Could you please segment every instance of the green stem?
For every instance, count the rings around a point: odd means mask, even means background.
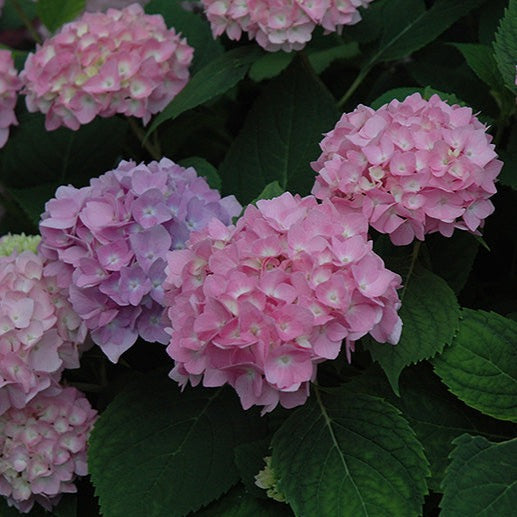
[[[143,146],[155,160],[160,160],[162,157],[161,151],[157,140],[155,138],[153,143],[150,142],[149,139],[146,139],[144,130],[138,125],[134,118],[128,117],[127,119],[131,128],[133,132],[136,136]]]
[[[371,68],[372,67],[366,67],[362,68],[356,78],[345,93],[342,98],[338,101],[337,106],[342,109],[346,103],[360,85],[365,78],[368,74]]]
[[[411,260],[408,272],[404,284],[404,288],[401,294],[400,298],[402,302],[402,300],[406,291],[410,278],[414,270],[415,265],[420,251],[421,245],[421,241],[415,240],[412,253]]]
[[[41,38],[31,21],[26,14],[17,0],[12,0],[13,6],[19,17],[23,23],[26,27],[35,42],[41,44],[42,42]]]

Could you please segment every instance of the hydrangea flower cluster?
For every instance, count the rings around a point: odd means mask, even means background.
[[[20,75],[24,83],[23,91],[29,111],[40,111],[46,115],[45,125],[48,131],[63,125],[74,130],[92,121],[96,116],[109,117],[117,113],[142,118],[145,125],[152,115],[162,110],[188,82],[189,68],[193,55],[193,48],[172,29],[167,28],[161,15],[146,15],[140,5],[134,4],[122,10],[109,9],[106,13],[85,13],[77,20],[63,26],[59,33],[47,40],[28,56],[24,69]]]
[[[416,92],[401,102],[394,100],[376,110],[360,105],[351,113],[343,115],[333,130],[326,135],[320,145],[323,152],[312,166],[318,174],[312,193],[320,199],[337,196],[351,200],[355,206],[360,206],[372,227],[382,233],[388,234],[395,245],[409,244],[416,238],[422,241],[427,233],[439,232],[445,236],[451,236],[455,228],[476,232],[494,208],[489,198],[497,191],[494,182],[502,167],[502,162],[498,160],[486,128],[473,114],[471,108],[448,104],[435,94],[427,102]]]
[[[26,235],[23,233],[19,234],[8,234],[0,238],[0,256],[7,256],[16,252],[21,253],[24,251],[32,251],[33,253],[37,253],[37,249],[42,237],[38,236]]]
[[[39,394],[22,409],[11,408],[0,417],[0,495],[6,496],[8,504],[25,513],[30,511],[36,501],[49,511],[59,500],[62,493],[73,493],[77,490],[74,484],[76,476],[87,475],[87,459],[86,454],[87,440],[97,416],[96,411],[92,409],[87,399],[74,388],[61,388],[56,385],[53,389]]]
[[[194,168],[184,168],[165,158],[158,162],[137,165],[133,162],[121,162],[118,168],[92,180],[90,186],[79,189],[70,186],[58,188],[55,198],[48,202],[40,224],[42,239],[40,252],[50,260],[49,271],[59,276],[62,286],[68,288],[73,306],[91,331],[91,337],[103,350],[112,362],[116,362],[121,354],[132,346],[139,335],[147,341],[165,343],[169,340],[164,330],[166,323],[163,306],[163,286],[166,253],[170,250],[183,247],[192,230],[202,229],[213,216],[227,224],[242,210],[234,195],[221,199],[218,191],[210,188],[204,178],[198,177]]]
[[[86,335],[86,327],[74,311],[66,298],[67,293],[58,287],[55,278],[44,274],[44,260],[33,252],[27,250],[19,253],[15,252],[8,256],[0,256],[0,415],[11,406],[20,409],[38,393],[48,388],[54,382],[58,382],[63,368],[77,368],[79,364],[79,345],[84,342]],[[4,245],[0,240],[0,248],[15,246],[2,239]]]
[[[286,193],[278,198],[258,201],[257,207],[250,205],[235,226],[227,227],[213,219],[205,230],[192,234],[187,249],[170,252],[168,258],[166,292],[167,300],[173,303],[168,313],[172,326],[170,343],[166,351],[176,362],[170,376],[184,386],[188,382],[213,387],[229,383],[237,392],[245,409],[255,404],[264,406],[264,412],[271,411],[278,403],[287,408],[303,404],[308,395],[309,383],[315,376],[317,363],[336,358],[345,339],[349,359],[356,340],[368,333],[381,342],[397,343],[402,324],[397,312],[400,305],[396,290],[402,281],[398,275],[386,269],[381,258],[374,253],[366,235],[368,225],[363,215],[341,200],[319,204],[313,196],[302,198]]]
[[[0,148],[4,146],[8,139],[10,126],[18,124],[14,111],[17,99],[17,93],[21,86],[21,81],[14,66],[12,55],[10,51],[0,49]]]
[[[361,18],[358,8],[367,6],[372,0],[252,0],[248,1],[236,0],[202,0],[214,37],[220,36],[225,31],[230,39],[239,40],[243,31],[247,32],[250,39],[255,39],[260,46],[269,51],[283,50],[288,51],[302,49],[311,38],[313,31],[317,25],[321,25],[327,32],[340,32],[345,25],[351,25],[359,22]]]

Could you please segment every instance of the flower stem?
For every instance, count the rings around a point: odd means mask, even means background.
[[[421,241],[415,240],[411,257],[411,261],[410,263],[408,272],[406,276],[404,284],[404,288],[401,294],[400,298],[402,302],[402,300],[406,291],[410,278],[413,273],[416,262],[420,251],[421,245]]]
[[[360,85],[364,79],[368,74],[371,68],[372,67],[366,67],[361,69],[355,80],[353,82],[340,100],[338,101],[337,106],[342,109],[346,103]]]
[[[41,38],[34,26],[32,22],[27,15],[17,0],[12,0],[12,4],[20,19],[23,23],[34,40],[37,43],[41,44],[42,42]]]
[[[147,139],[145,137],[145,133],[144,131],[133,118],[129,117],[127,119],[131,128],[133,132],[136,136],[143,146],[155,160],[160,160],[162,157],[161,151],[158,143],[156,140],[152,143]]]

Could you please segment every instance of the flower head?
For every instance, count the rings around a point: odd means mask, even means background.
[[[31,251],[36,254],[38,245],[41,239],[40,235],[36,236],[29,235],[29,237],[23,233],[19,234],[9,234],[0,238],[0,256],[7,256],[13,254],[14,252],[21,253],[24,251]]]
[[[362,19],[357,8],[366,6],[373,0],[253,0],[249,1],[241,0],[202,0],[207,17],[211,24],[214,37],[226,32],[229,38],[236,40],[240,39],[242,32],[247,32],[250,39],[256,39],[257,43],[268,51],[285,50],[283,51],[300,50],[311,39],[313,31],[317,25],[321,25],[327,32],[340,32],[345,25],[353,25]]]
[[[8,139],[10,126],[18,124],[14,111],[17,99],[17,93],[21,86],[21,82],[15,69],[11,52],[7,50],[0,50],[0,148],[4,146]]]
[[[58,385],[54,385],[34,398],[23,408],[11,408],[0,417],[0,495],[6,497],[8,504],[25,513],[30,511],[36,501],[49,511],[57,503],[63,493],[76,492],[75,477],[87,475],[87,441],[97,416],[86,398],[74,388],[62,388]]]
[[[78,20],[64,25],[56,35],[46,40],[33,54],[29,54],[22,75],[28,111],[40,111],[46,115],[45,126],[49,131],[63,125],[74,130],[92,121],[96,116],[109,117],[119,113],[140,118],[147,123],[152,115],[162,110],[188,82],[189,68],[193,55],[193,49],[172,29],[167,28],[161,15],[146,15],[140,5],[134,4],[122,10],[109,9],[106,13],[84,13]]]
[[[48,271],[58,275],[63,288],[67,288],[74,308],[91,331],[91,337],[114,363],[120,355],[134,344],[139,334],[146,341],[166,343],[168,339],[164,331],[163,286],[166,253],[170,250],[183,247],[192,230],[203,228],[213,216],[227,225],[242,209],[233,195],[222,199],[217,191],[210,188],[204,178],[198,177],[194,168],[184,168],[165,158],[158,162],[138,165],[133,162],[121,162],[118,168],[92,180],[90,186],[79,189],[70,186],[58,188],[54,199],[48,202],[39,227],[42,235],[41,253],[49,259]]]
[[[416,92],[401,102],[394,100],[376,110],[361,105],[353,112],[342,116],[333,130],[328,133],[321,143],[322,155],[311,165],[318,174],[312,193],[320,199],[337,197],[351,200],[354,205],[360,207],[372,227],[382,233],[388,234],[395,245],[409,244],[415,238],[423,240],[426,233],[440,232],[443,236],[451,236],[455,228],[476,232],[494,208],[489,198],[497,191],[494,182],[503,164],[498,160],[486,128],[473,114],[471,108],[448,104],[434,94],[428,102]]]
[[[257,207],[249,206],[234,227],[227,228],[213,219],[204,231],[193,233],[186,249],[170,252],[168,258],[166,292],[172,329],[168,353],[176,362],[170,376],[184,386],[187,381],[211,387],[228,383],[236,389],[244,408],[260,404],[269,412],[279,403],[286,408],[304,403],[308,395],[309,382],[315,377],[317,363],[336,358],[345,339],[349,357],[356,340],[368,333],[382,342],[397,343],[401,330],[401,321],[397,314],[400,303],[396,291],[400,284],[400,277],[385,268],[383,262],[372,250],[372,243],[366,238],[367,222],[362,214],[341,201],[319,204],[313,196],[302,198],[286,193],[276,199],[257,201]]]
[[[66,292],[57,286],[55,277],[44,273],[45,260],[31,251],[15,252],[8,256],[0,256],[0,415],[10,406],[21,408],[39,392],[44,390],[58,380],[64,368],[77,368],[79,364],[79,347],[86,339],[86,328],[72,308],[66,297]]]

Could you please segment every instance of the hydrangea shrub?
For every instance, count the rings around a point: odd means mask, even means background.
[[[517,497],[510,459],[516,456],[517,344],[516,131],[517,0],[139,0],[0,0],[0,449],[0,516],[141,517],[254,515],[343,517],[514,515]]]

